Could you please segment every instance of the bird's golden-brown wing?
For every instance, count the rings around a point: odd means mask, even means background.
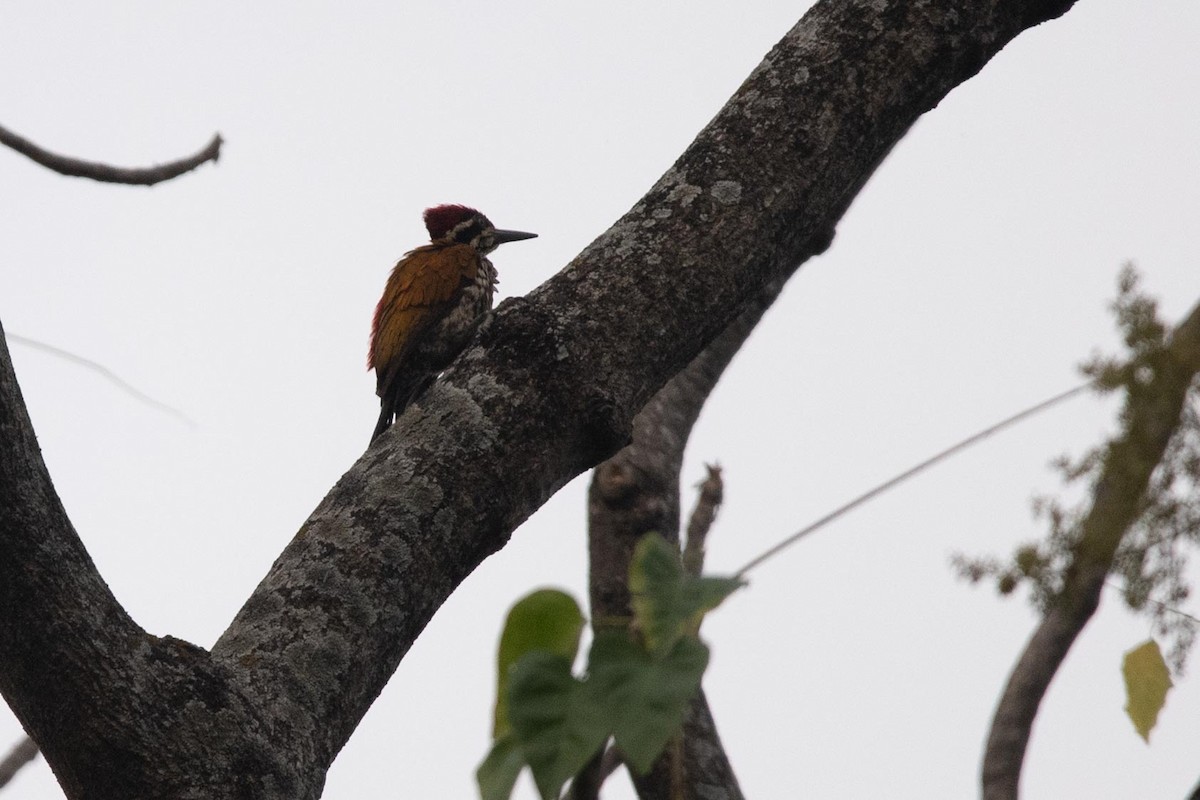
[[[433,244],[418,248],[406,254],[394,267],[375,312],[368,363],[377,372],[377,392],[381,397],[397,372],[403,370],[406,354],[424,331],[451,308],[453,299],[462,288],[475,280],[480,262],[474,247],[465,244],[443,245]]]

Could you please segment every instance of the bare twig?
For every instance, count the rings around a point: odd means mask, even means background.
[[[175,161],[144,168],[123,168],[79,159],[50,152],[0,125],[0,144],[4,144],[50,170],[66,176],[87,178],[102,182],[150,186],[179,176],[195,169],[208,161],[218,162],[223,139],[216,133],[205,147],[193,155]]]
[[[21,768],[32,761],[38,755],[38,748],[32,738],[26,737],[12,748],[0,763],[0,787],[7,785]]]
[[[614,744],[610,744],[605,751],[601,760],[601,783],[620,767],[625,763],[619,749]]]
[[[607,749],[601,748],[572,780],[567,790],[562,796],[562,800],[599,800],[601,787],[612,770],[605,771],[603,761],[612,748]]]
[[[1186,612],[1176,607],[1149,597],[1143,601],[1158,608],[1168,614],[1172,614],[1178,616],[1195,623],[1200,624],[1200,618]],[[1119,592],[1128,599],[1131,595],[1129,589],[1111,581],[1106,580],[1105,584],[1109,587]]]
[[[896,476],[880,484],[830,512],[811,524],[781,541],[742,566],[735,574],[740,577],[786,548],[827,525],[877,496],[919,474],[925,470],[1006,428],[1089,389],[1094,384],[1090,382],[1060,393],[1025,409],[935,454]]]
[[[686,541],[683,553],[683,564],[686,571],[696,576],[702,572],[705,555],[705,541],[719,507],[723,500],[723,488],[722,470],[718,464],[706,465],[707,477],[699,485],[700,490],[696,505],[689,520],[686,532]]]
[[[6,331],[5,335],[8,341],[33,348],[91,370],[97,373],[121,390],[143,403],[172,416],[194,429],[197,425],[181,411],[150,396],[135,387],[101,364],[71,352],[40,341]]]
[[[1190,384],[1200,368],[1200,305],[1176,329],[1152,372],[1153,377],[1127,398],[1121,435],[1107,446],[1103,470],[1093,490],[1092,506],[1080,525],[1080,537],[1064,574],[1064,583],[1015,665],[995,713],[984,756],[981,780],[984,800],[1016,800],[1020,774],[1033,720],[1048,686],[1076,638],[1097,609],[1102,590],[1123,536],[1135,521],[1150,478],[1177,427]]]

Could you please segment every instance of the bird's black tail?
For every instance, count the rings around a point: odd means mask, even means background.
[[[414,400],[426,391],[434,382],[436,375],[420,375],[415,383],[404,383],[394,386],[381,400],[381,408],[378,420],[371,438],[372,442],[388,429],[392,424]]]
[[[381,409],[379,417],[371,438],[372,443],[384,432],[389,428],[393,421],[395,415],[390,403],[385,401],[381,405]]]

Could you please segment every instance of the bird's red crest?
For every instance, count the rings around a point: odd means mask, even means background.
[[[443,238],[457,225],[473,216],[481,216],[477,210],[463,205],[453,204],[443,204],[425,210],[423,217],[427,229],[432,240],[437,240]]]

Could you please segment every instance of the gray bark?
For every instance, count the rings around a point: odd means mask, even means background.
[[[0,689],[53,768],[69,798],[317,798],[329,765],[436,609],[469,573],[562,485],[627,444],[633,418],[656,392],[731,322],[769,282],[793,269],[830,230],[877,165],[917,118],[977,71],[1020,31],[1065,12],[1073,3],[1061,0],[856,2],[828,0],[818,3],[774,49],[675,164],[629,212],[552,279],[523,299],[506,301],[449,373],[362,456],[332,488],[211,650],[145,633],[116,601],[85,551],[53,490],[4,347],[0,352]]]
[[[783,282],[772,281],[719,337],[665,385],[635,418],[631,443],[596,468],[589,491],[590,596],[593,624],[597,626],[632,617],[628,579],[633,550],[645,535],[654,532],[678,544],[680,512],[680,471],[685,447],[700,411],[728,364],[778,295]],[[705,695],[700,691],[689,707],[679,747],[669,748],[646,775],[631,775],[640,800],[695,798],[742,800],[742,793],[721,743]]]

